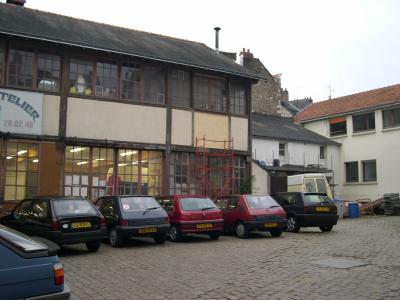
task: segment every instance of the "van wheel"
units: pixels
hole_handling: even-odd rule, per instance
[[[171,241],[176,242],[178,242],[182,240],[182,235],[179,231],[175,226],[171,226],[169,232],[169,236],[171,240]]]
[[[86,246],[88,250],[88,251],[93,252],[97,252],[99,249],[101,245],[101,241],[93,241],[89,242],[86,242]]]
[[[220,237],[221,233],[217,231],[213,231],[215,232],[211,232],[210,231],[209,236],[211,240],[216,240]]]
[[[334,225],[323,225],[325,226],[321,226],[319,227],[322,232],[330,232],[332,230],[333,226]]]
[[[116,229],[114,228],[110,230],[109,235],[109,241],[111,246],[117,248],[117,247],[121,247],[123,243],[123,241],[120,235]]]
[[[243,223],[239,222],[236,226],[236,229],[235,229],[237,237],[243,239],[244,239],[248,237],[248,231],[246,227],[245,227]]]
[[[291,216],[289,216],[287,223],[287,230],[291,232],[295,232],[295,233],[299,232],[300,228],[300,227],[296,218],[297,217]]]
[[[282,229],[274,229],[276,230],[271,230],[270,233],[272,236],[273,237],[280,237],[282,234]]]
[[[166,234],[164,233],[158,233],[160,234],[156,234],[154,237],[154,240],[156,244],[164,244],[166,240]]]

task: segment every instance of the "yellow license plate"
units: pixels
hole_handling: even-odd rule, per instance
[[[275,227],[279,226],[278,225],[278,223],[274,222],[268,222],[270,223],[265,223],[264,226],[268,228]]]
[[[89,228],[91,227],[91,223],[89,222],[80,222],[78,223],[72,223],[72,228],[75,229],[85,228]]]
[[[328,212],[331,210],[327,207],[317,207],[316,210],[318,212]]]
[[[147,233],[153,233],[157,232],[157,228],[142,228],[144,229],[139,229],[139,230],[138,232],[142,234]]]
[[[198,229],[202,229],[213,228],[213,224],[197,224],[196,227]]]

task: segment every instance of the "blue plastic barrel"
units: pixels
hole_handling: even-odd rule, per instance
[[[360,214],[359,210],[359,206],[357,202],[350,202],[348,205],[349,214],[349,218],[359,218]]]

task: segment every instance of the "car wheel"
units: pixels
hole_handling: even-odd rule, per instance
[[[274,229],[276,230],[271,230],[270,233],[272,236],[273,237],[280,237],[282,234],[282,229]]]
[[[182,235],[179,231],[175,226],[171,226],[169,232],[169,236],[171,240],[171,241],[176,242],[178,242],[182,240]]]
[[[248,231],[246,227],[245,227],[243,223],[239,222],[236,226],[236,231],[235,229],[237,237],[243,239],[248,237]]]
[[[296,218],[297,217],[291,216],[289,216],[287,223],[287,230],[291,232],[295,232],[295,233],[299,232],[300,228],[300,227]]]
[[[218,231],[212,231],[214,232],[210,232],[209,235],[210,239],[212,240],[216,240],[220,237],[221,233]]]
[[[321,226],[319,227],[322,232],[328,232],[332,230],[333,226],[334,225],[323,225],[325,226]]]
[[[97,252],[99,249],[101,245],[101,241],[92,241],[90,242],[86,242],[86,246],[89,251],[92,252]]]
[[[114,228],[110,230],[109,235],[109,241],[111,246],[114,247],[118,247],[122,246],[123,242],[121,237],[117,230]]]
[[[166,234],[164,233],[159,233],[161,234],[157,234],[154,236],[154,240],[156,244],[164,244],[166,240]]]

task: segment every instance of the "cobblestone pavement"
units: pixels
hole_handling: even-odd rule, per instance
[[[273,238],[266,234],[255,234],[245,241],[232,236],[223,236],[217,241],[211,241],[204,237],[192,237],[181,243],[168,242],[163,245],[155,245],[151,240],[131,241],[123,248],[115,249],[104,243],[98,253],[88,253],[83,245],[70,246],[62,250],[60,256],[66,271],[66,279],[72,289],[72,299],[260,299],[400,299],[400,217],[389,217],[379,216],[343,220],[329,233],[321,233],[318,228],[302,229],[300,233],[284,233],[280,238]],[[339,269],[316,265],[312,262],[330,258],[349,259],[367,263],[368,265],[346,269]]]

